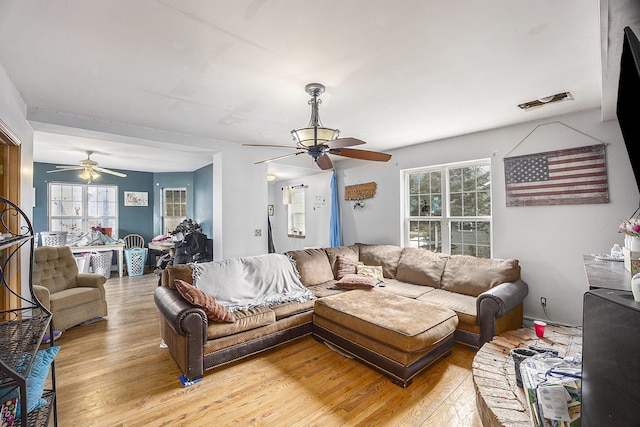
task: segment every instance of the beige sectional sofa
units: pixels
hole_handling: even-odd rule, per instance
[[[381,266],[384,274],[384,286],[378,286],[373,290],[430,303],[453,310],[458,317],[454,340],[473,347],[479,347],[500,332],[521,327],[523,318],[522,302],[528,293],[527,284],[520,279],[520,265],[515,259],[486,259],[467,256],[438,254],[426,250],[388,245],[355,244],[347,246],[290,251],[285,254],[294,260],[302,283],[321,298],[347,291],[336,286],[340,256],[370,266]],[[313,333],[313,314],[314,300],[303,302],[291,302],[268,307],[258,307],[234,312],[235,323],[215,323],[208,320],[203,310],[193,306],[182,298],[173,284],[176,278],[192,283],[191,265],[174,265],[163,271],[162,285],[156,289],[154,299],[160,313],[160,333],[170,352],[187,379],[193,380],[203,376],[205,371]]]

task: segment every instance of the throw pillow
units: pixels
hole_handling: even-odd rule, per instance
[[[235,323],[235,318],[231,312],[225,307],[217,302],[216,299],[190,284],[180,279],[175,279],[174,283],[181,296],[187,301],[198,308],[202,308],[209,319],[218,322]]]
[[[358,265],[356,269],[357,270],[357,274],[362,275],[369,276],[374,278],[380,282],[384,281],[383,270],[382,266],[376,266]]]
[[[343,289],[370,289],[376,286],[378,282],[376,278],[369,276],[357,274],[347,274],[335,283],[337,286]]]
[[[343,278],[347,274],[357,274],[357,266],[362,264],[362,262],[356,261],[343,256],[336,256],[336,279],[339,280]]]
[[[51,364],[60,350],[60,346],[53,346],[37,352],[34,358],[31,366],[26,378],[27,398],[27,405],[28,413],[45,405],[46,405],[46,400],[42,398],[44,390],[45,382],[49,373]],[[20,404],[18,403],[16,418],[20,418]]]
[[[12,426],[17,418],[16,414],[18,405],[17,406],[18,398],[14,398],[3,402],[0,415],[0,421],[2,422],[1,426]]]

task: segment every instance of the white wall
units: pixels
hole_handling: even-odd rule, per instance
[[[492,158],[493,221],[494,258],[519,258],[522,269],[522,278],[529,283],[530,294],[525,301],[525,316],[545,319],[540,303],[540,297],[547,297],[547,312],[552,321],[579,326],[582,321],[582,295],[588,288],[582,262],[582,254],[608,253],[613,243],[623,243],[623,237],[616,231],[621,220],[631,215],[638,206],[640,199],[622,137],[617,121],[601,122],[599,109],[443,140],[421,144],[392,151],[393,157],[389,163],[381,164],[372,162],[348,161],[339,162],[339,186],[341,193],[341,207],[343,240],[346,245],[356,242],[401,244],[400,189],[400,171],[404,169],[484,158]],[[521,155],[573,147],[598,144],[597,139],[606,143],[610,203],[506,208],[503,158],[512,150],[509,156]],[[353,202],[344,201],[344,186],[372,182],[377,182],[377,191],[374,198],[365,200],[365,208],[353,210]],[[583,133],[577,132],[561,124],[551,124],[540,127],[514,150],[514,149],[537,125],[559,121]]]
[[[325,247],[329,246],[331,202],[331,192],[330,187],[332,172],[326,172],[305,177],[301,179],[285,180],[269,183],[269,203],[274,205],[274,214],[271,218],[274,245],[277,253],[309,247]],[[305,219],[306,235],[304,239],[298,238],[291,238],[287,236],[287,206],[282,204],[282,187],[289,186],[296,186],[301,184],[308,186],[305,191]]]

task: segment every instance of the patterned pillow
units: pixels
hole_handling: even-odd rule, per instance
[[[358,265],[362,265],[362,262],[352,260],[346,257],[342,256],[336,256],[336,279],[340,280],[347,274],[357,274],[357,269],[356,269]]]
[[[184,281],[179,279],[175,279],[174,283],[181,296],[190,303],[195,306],[203,309],[209,319],[218,322],[235,323],[235,318],[231,312],[225,307],[217,302],[216,299],[206,294],[199,289]]]
[[[376,279],[380,282],[384,281],[383,271],[382,266],[374,266],[358,265],[356,268],[357,274],[361,275],[370,276]]]
[[[1,426],[12,426],[17,418],[18,398],[15,398],[4,401],[2,405],[0,416]]]
[[[347,274],[335,283],[337,286],[343,289],[370,289],[376,286],[379,281],[374,277],[356,274]]]

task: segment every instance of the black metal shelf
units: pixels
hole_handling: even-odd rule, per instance
[[[26,376],[32,360],[36,352],[49,325],[51,319],[51,315],[46,315],[9,321],[0,323],[0,340],[3,344],[0,353],[0,363],[20,376]],[[0,388],[9,383],[13,383],[14,377],[0,369]]]
[[[4,237],[0,241],[0,250],[2,254],[0,268],[0,289],[4,288],[5,295],[14,295],[17,306],[0,311],[0,389],[5,391],[3,398],[15,393],[20,396],[21,409],[26,409],[26,377],[36,353],[47,330],[53,335],[52,315],[35,296],[33,289],[32,276],[34,237],[33,227],[25,213],[14,203],[0,196],[0,233]],[[53,425],[57,426],[56,396],[55,389],[55,362],[51,364],[51,390],[45,390],[42,397],[46,400],[46,405],[30,412],[24,411],[19,419],[15,419],[14,426],[48,426],[51,413],[54,419]],[[12,289],[7,278],[13,273],[9,271],[16,263],[10,262],[29,244],[29,270],[22,272],[22,277],[28,277],[29,295],[21,295],[19,290]]]
[[[49,421],[52,411],[55,404],[55,393],[51,390],[45,390],[42,396],[42,398],[46,400],[47,404],[33,411],[28,413],[27,420],[27,425],[31,427],[45,427],[49,425]],[[21,420],[17,418],[13,425],[15,427],[21,427]]]

